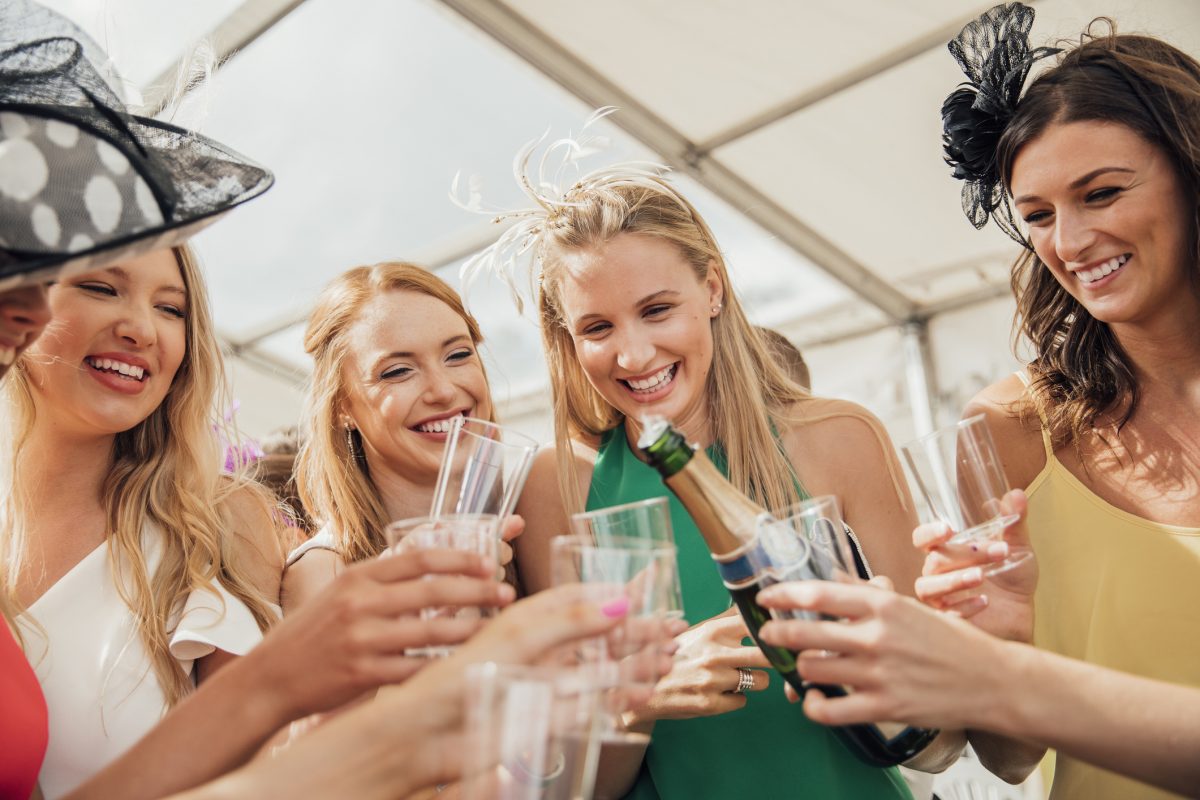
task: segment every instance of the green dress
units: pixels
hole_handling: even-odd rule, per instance
[[[911,795],[897,768],[879,769],[860,763],[827,728],[808,721],[799,705],[789,704],[783,692],[783,678],[772,672],[770,689],[749,694],[745,708],[714,717],[657,721],[637,782],[628,797],[637,800],[693,800],[697,798],[753,798],[760,800],[807,798],[862,800],[911,800]],[[603,435],[590,486],[586,509],[591,510],[663,496],[669,497],[671,520],[678,552],[685,616],[691,625],[725,612],[732,605],[700,534],[688,514],[653,468],[638,459],[629,446],[622,426]],[[720,470],[726,472],[725,451],[715,444],[707,453]]]

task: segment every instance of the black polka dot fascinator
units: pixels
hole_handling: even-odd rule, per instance
[[[0,291],[35,281],[52,280],[182,242],[230,209],[265,192],[274,182],[270,172],[216,141],[166,123],[130,113],[105,75],[114,76],[105,53],[71,21],[29,0],[0,0]]]

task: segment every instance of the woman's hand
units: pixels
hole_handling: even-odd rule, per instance
[[[850,686],[855,690],[847,697],[825,698],[818,690],[807,691],[803,704],[809,718],[826,725],[887,721],[899,721],[924,727],[949,729],[966,728],[986,721],[989,706],[1001,702],[1005,678],[1000,663],[1000,643],[953,614],[937,612],[901,595],[869,585],[811,581],[778,584],[759,593],[758,600],[766,608],[813,611],[839,618],[835,620],[772,620],[764,625],[760,634],[765,642],[798,652],[797,669],[806,680],[821,684]]]
[[[505,519],[501,529],[498,553],[499,566],[497,573],[497,580],[506,581],[516,587],[516,570],[512,563],[514,555],[514,549],[510,543],[520,535],[525,530],[525,520],[517,514],[512,514]]]
[[[913,544],[926,553],[922,576],[915,583],[916,595],[926,604],[936,609],[954,612],[964,618],[970,618],[976,626],[1000,638],[1029,642],[1033,634],[1033,599],[1038,577],[1038,566],[1031,547],[1026,523],[1027,499],[1022,490],[1011,490],[1000,500],[1001,514],[1018,514],[1018,519],[1005,529],[1002,542],[950,544],[955,532],[940,522],[919,526],[913,533]],[[1024,553],[1031,555],[1017,566],[990,577],[984,577],[985,570],[1005,560],[1009,556]]]
[[[405,649],[462,643],[481,628],[482,619],[418,618],[421,608],[436,606],[504,607],[514,599],[514,589],[493,579],[494,564],[476,554],[445,550],[410,551],[357,564],[340,573],[322,592],[285,619],[244,659],[251,660],[266,689],[280,696],[295,717],[330,710],[382,685],[403,682],[427,663],[427,659],[405,657]]]
[[[672,668],[659,682],[653,694],[645,704],[630,711],[626,716],[630,728],[639,729],[658,719],[682,719],[717,715],[742,708],[746,703],[745,694],[734,691],[740,680],[739,668],[751,670],[755,685],[746,691],[762,691],[770,685],[769,663],[758,647],[742,644],[749,633],[742,618],[733,611],[700,623],[675,637],[678,648]]]

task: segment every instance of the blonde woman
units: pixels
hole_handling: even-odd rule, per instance
[[[203,282],[189,250],[180,247],[152,252],[62,280],[49,291],[54,321],[17,361],[5,385],[12,428],[12,458],[1,544],[9,575],[5,588],[48,705],[50,739],[39,782],[47,798],[66,793],[133,744],[196,685],[225,663],[251,648],[276,616],[281,552],[266,495],[245,481],[221,475],[222,455],[212,429],[214,399],[221,397],[223,370]]]
[[[567,530],[569,513],[669,494],[660,480],[633,450],[643,414],[665,415],[702,447],[739,487],[767,507],[779,508],[811,494],[838,494],[870,567],[907,588],[918,575],[920,565],[907,544],[916,515],[885,432],[873,415],[848,402],[815,398],[789,378],[746,317],[712,233],[692,205],[652,170],[632,165],[592,172],[565,192],[545,188],[553,181],[519,176],[537,206],[477,262],[508,272],[515,253],[532,250],[536,257],[537,306],[551,375],[556,445],[537,457],[519,510],[528,522],[516,555],[522,582],[532,592],[550,585],[549,539]],[[674,668],[647,704],[625,715],[630,728],[653,733],[645,758],[614,758],[601,775],[601,795],[668,798],[756,796],[909,797],[898,770],[876,770],[860,763],[828,733],[788,705],[777,679],[773,692],[766,660],[757,648],[744,646],[747,629],[729,610],[730,601],[691,519],[672,496],[672,520],[678,547],[686,620],[694,626],[682,635]],[[918,758],[926,768],[938,768],[957,755],[960,736],[945,736]]]
[[[419,266],[401,262],[386,262],[347,270],[324,290],[306,330],[305,347],[314,362],[305,420],[304,441],[297,460],[298,489],[304,506],[323,528],[289,556],[283,587],[285,614],[300,606],[348,564],[375,557],[385,548],[384,527],[394,520],[428,515],[450,418],[460,416],[493,419],[493,407],[486,375],[478,350],[483,338],[477,322],[465,309],[460,298],[444,281]],[[512,521],[508,533],[519,531],[520,520]],[[505,563],[512,558],[506,544]]]

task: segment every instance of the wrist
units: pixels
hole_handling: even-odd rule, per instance
[[[307,711],[294,701],[293,693],[286,690],[287,684],[283,677],[274,675],[270,658],[262,654],[260,645],[215,674],[208,682],[230,686],[229,696],[238,698],[236,714],[250,727],[267,726],[274,731],[305,715]]]
[[[1032,646],[1015,641],[992,640],[992,644],[986,651],[984,680],[977,693],[979,708],[968,723],[970,727],[985,728],[1006,736],[1019,737],[1024,724],[1030,693],[1016,688],[1037,678],[1032,675],[1037,652]]]

